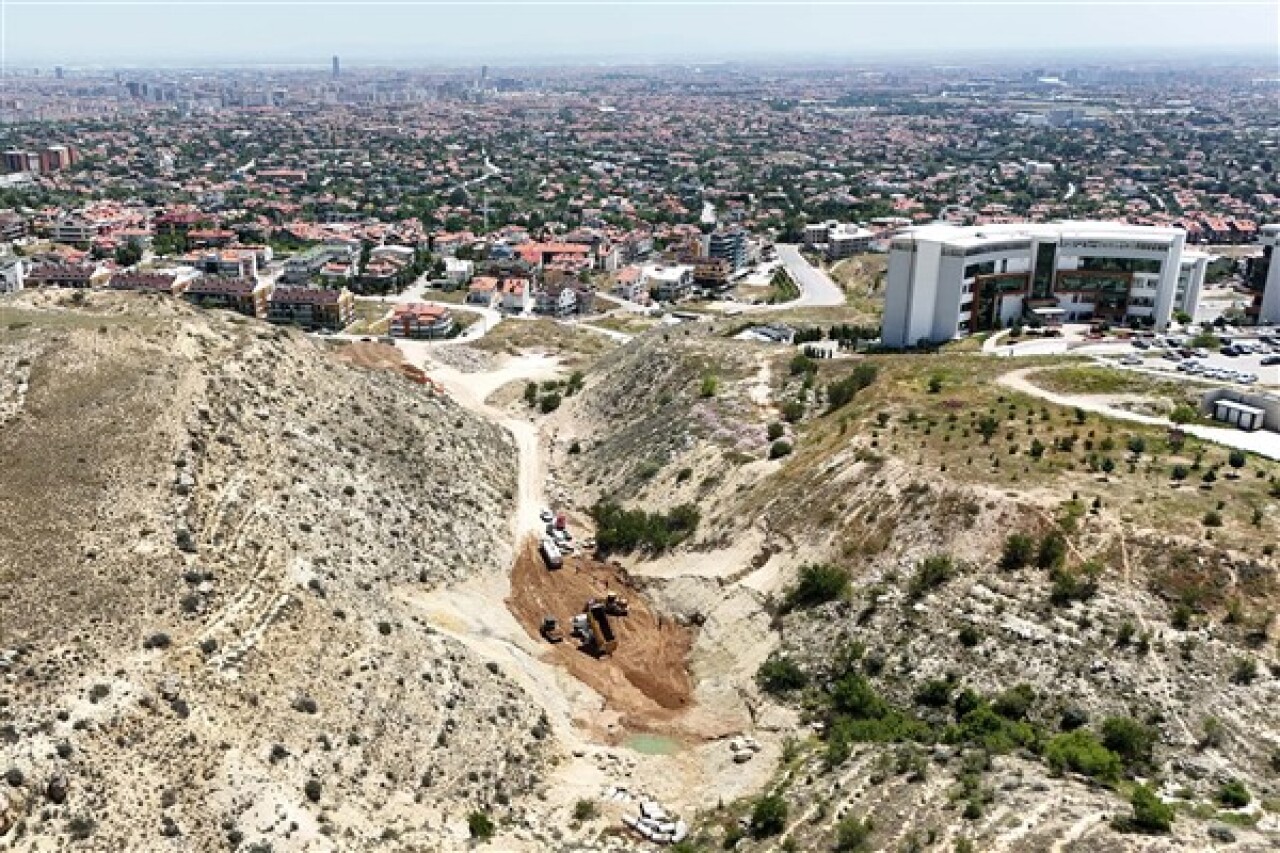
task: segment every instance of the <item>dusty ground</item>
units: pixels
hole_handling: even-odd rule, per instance
[[[567,632],[573,615],[581,612],[588,598],[603,598],[610,590],[630,597],[630,614],[610,620],[619,639],[616,653],[598,659],[582,649],[572,637],[559,644],[547,644],[544,656],[567,670],[602,696],[608,717],[618,721],[606,734],[615,742],[631,731],[679,732],[679,715],[691,705],[693,692],[686,661],[692,642],[692,631],[665,615],[654,612],[643,596],[618,567],[580,555],[568,557],[560,570],[550,571],[543,562],[532,539],[521,549],[512,571],[511,592],[506,603],[531,637],[537,637],[544,616],[553,616]]]

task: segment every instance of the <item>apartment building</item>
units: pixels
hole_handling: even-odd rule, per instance
[[[740,228],[717,229],[706,237],[706,257],[722,259],[729,263],[734,272],[747,265],[748,260],[748,236],[746,231]]]
[[[49,228],[49,237],[53,242],[74,245],[88,245],[99,233],[98,227],[93,223],[79,217],[68,217],[54,222]]]
[[[108,285],[110,289],[139,291],[165,294],[173,296],[181,296],[185,291],[189,279],[185,279],[174,273],[118,272],[112,275]]]
[[[418,303],[397,304],[390,322],[390,333],[394,336],[415,339],[436,339],[448,337],[454,330],[455,322],[449,310],[442,306]]]
[[[34,288],[43,287],[63,287],[84,289],[99,285],[105,281],[110,273],[94,264],[48,263],[41,263],[32,267],[25,277],[25,286]]]
[[[903,347],[942,342],[1019,323],[1052,325],[1064,322],[1104,321],[1166,329],[1176,310],[1195,315],[1209,257],[1184,251],[1185,234],[1181,229],[1127,225],[1122,223],[1069,221],[1052,223],[1017,223],[962,227],[937,223],[906,230],[891,241],[882,340],[887,347]]]
[[[224,308],[250,317],[265,318],[268,314],[268,301],[273,288],[269,283],[249,279],[202,276],[189,284],[183,296],[186,301],[204,308]]]
[[[337,289],[282,286],[274,288],[267,299],[267,318],[269,322],[282,325],[296,325],[308,330],[320,329],[339,330],[351,324],[355,320],[354,297],[347,288]]]
[[[806,246],[822,252],[830,259],[846,258],[859,253],[870,251],[875,234],[869,230],[852,223],[841,223],[835,220],[829,220],[821,223],[807,224],[804,229],[803,237]]]
[[[678,264],[680,265],[646,265],[641,268],[640,285],[661,302],[674,302],[690,294],[694,280],[694,269],[692,265]]]
[[[331,263],[336,265],[332,269],[336,270],[340,267],[344,270],[350,271],[358,255],[353,246],[333,244],[325,244],[308,249],[285,260],[283,272],[280,281],[285,284],[304,284],[321,275]]]
[[[535,311],[541,314],[558,317],[562,317],[574,313],[577,307],[577,292],[565,283],[546,285],[535,294]]]

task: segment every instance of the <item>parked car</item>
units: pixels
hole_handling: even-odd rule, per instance
[[[1143,359],[1136,355],[1130,355],[1123,357],[1120,361],[1121,364],[1131,366],[1143,364]]]
[[[1263,366],[1271,366],[1280,365],[1280,355],[1270,355],[1261,359],[1260,364]]]

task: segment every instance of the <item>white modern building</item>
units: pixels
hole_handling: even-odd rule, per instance
[[[1257,315],[1257,322],[1271,325],[1280,324],[1280,263],[1276,262],[1275,257],[1280,248],[1280,224],[1271,224],[1260,227],[1261,258],[1250,259],[1248,271],[1248,285],[1256,292],[1254,305]]]
[[[822,251],[830,259],[844,258],[871,250],[874,234],[869,230],[852,223],[839,223],[835,220],[804,225],[804,241],[807,246]]]
[[[1184,250],[1185,231],[1175,228],[1136,226],[1121,223],[1064,221],[1055,223],[1021,223],[963,227],[939,223],[908,229],[891,240],[882,343],[897,348],[944,342],[973,333],[1025,323],[1030,325],[1101,321],[1165,329],[1178,310],[1194,316],[1210,256]]]

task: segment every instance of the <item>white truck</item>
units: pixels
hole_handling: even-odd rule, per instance
[[[549,569],[559,569],[563,564],[563,557],[561,552],[554,540],[551,537],[547,536],[542,538],[540,546],[540,552]]]

